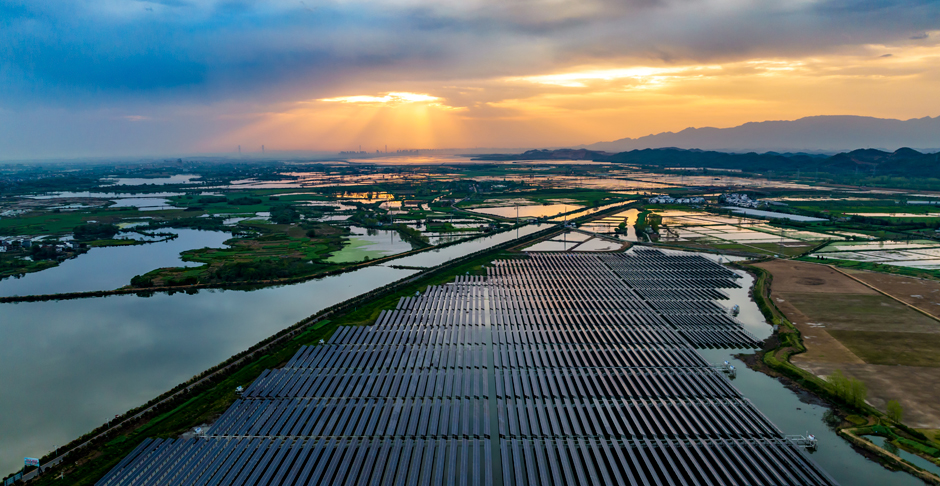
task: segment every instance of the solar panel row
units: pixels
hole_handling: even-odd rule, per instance
[[[463,484],[467,485],[588,484],[835,484],[695,350],[693,346],[750,346],[757,342],[715,302],[728,296],[715,288],[735,288],[737,275],[705,258],[638,249],[626,254],[538,254],[526,260],[497,261],[485,277],[463,275],[452,284],[429,288],[423,295],[401,299],[395,309],[383,312],[373,326],[339,329],[326,344],[304,347],[281,369],[265,371],[211,427],[207,437],[182,440],[147,440],[98,483],[104,485],[145,484]]]

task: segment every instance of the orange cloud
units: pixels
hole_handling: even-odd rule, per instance
[[[353,94],[296,103],[281,111],[261,114],[259,120],[212,143],[221,146],[260,144],[281,148],[337,150],[355,148],[404,148],[565,146],[683,129],[690,126],[733,126],[746,122],[829,114],[863,115],[905,119],[940,114],[940,45],[867,45],[844,54],[794,58],[755,58],[703,64],[632,63],[626,60],[620,66],[576,66],[550,73],[445,82],[411,81],[377,93],[350,89]]]

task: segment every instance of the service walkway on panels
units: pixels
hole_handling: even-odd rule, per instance
[[[495,261],[485,277],[460,277],[451,284],[430,288],[423,295],[403,298],[395,309],[384,311],[372,327],[341,327],[326,344],[302,348],[283,368],[263,373],[201,438],[145,441],[100,481],[99,485],[293,485],[310,484],[363,485],[830,485],[836,483],[793,444],[694,349],[698,347],[755,347],[758,343],[717,301],[728,299],[721,289],[737,287],[737,274],[703,257],[636,249],[628,253],[608,254],[539,253],[526,259]]]

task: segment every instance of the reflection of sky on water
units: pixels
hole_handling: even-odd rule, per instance
[[[562,204],[552,204],[548,205],[514,206],[477,208],[468,210],[474,212],[481,214],[486,214],[499,216],[507,218],[534,218],[549,217],[558,214],[579,209],[582,207],[571,204],[566,205]]]
[[[167,199],[163,198],[139,197],[137,198],[126,198],[113,200],[114,204],[110,206],[114,208],[129,207],[135,207],[143,211],[153,210],[176,209]]]
[[[174,192],[144,193],[146,194],[134,193],[117,193],[84,191],[80,192],[63,191],[61,192],[51,192],[42,194],[27,196],[22,196],[29,199],[37,199],[42,200],[46,199],[67,198],[87,198],[110,199],[137,198],[145,197],[148,198],[165,198],[184,195],[183,193]]]
[[[523,249],[523,251],[532,252],[542,252],[565,251],[569,250],[580,244],[580,242],[570,241],[567,242],[563,241],[542,241]]]

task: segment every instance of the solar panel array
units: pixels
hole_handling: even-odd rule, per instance
[[[189,439],[147,440],[97,484],[104,485],[155,484],[396,484],[523,485],[654,484],[827,485],[836,483],[784,437],[779,430],[698,354],[692,346],[747,346],[756,342],[712,300],[726,296],[715,289],[734,287],[736,274],[704,258],[668,255],[654,250],[636,250],[627,254],[538,254],[526,260],[497,261],[485,277],[459,277],[454,283],[431,288],[423,295],[402,299],[395,310],[383,311],[374,326],[340,328],[326,344],[302,348],[284,367],[263,373],[210,428],[208,436]]]

